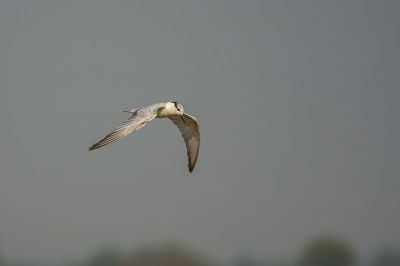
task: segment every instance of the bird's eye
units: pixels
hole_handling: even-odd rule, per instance
[[[177,108],[178,111],[181,111],[179,110],[181,109]]]

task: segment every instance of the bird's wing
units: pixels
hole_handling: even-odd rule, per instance
[[[199,151],[200,141],[200,135],[199,126],[196,118],[185,113],[183,114],[184,122],[179,115],[169,116],[173,123],[177,126],[183,137],[187,148],[188,164],[189,171],[192,172],[196,164],[197,159]]]
[[[141,108],[143,109],[138,109],[132,113],[132,115],[118,127],[111,132],[98,142],[90,147],[89,150],[93,150],[114,142],[128,135],[129,134],[138,130],[156,117],[158,108]]]

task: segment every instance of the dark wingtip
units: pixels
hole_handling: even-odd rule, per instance
[[[95,146],[97,145],[92,145],[92,146],[88,148],[88,151],[95,150],[93,149],[99,148]]]

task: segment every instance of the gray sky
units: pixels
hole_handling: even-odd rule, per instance
[[[326,233],[343,236],[363,252],[370,252],[384,244],[399,244],[400,204],[400,121],[400,78],[400,5],[398,1],[296,1],[97,1],[38,1],[2,0],[0,4],[0,246],[6,255],[18,257],[55,259],[82,255],[105,243],[113,243],[128,248],[150,243],[178,242],[216,258],[229,258],[243,252],[264,256],[295,254],[312,237]],[[176,128],[169,121],[158,120],[120,142],[96,152],[88,152],[87,148],[127,117],[121,110],[169,100],[181,100],[187,112],[198,117],[203,135],[198,165],[193,174],[187,172],[185,146]]]

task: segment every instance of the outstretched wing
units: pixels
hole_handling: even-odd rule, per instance
[[[189,171],[192,172],[196,164],[199,151],[200,141],[200,133],[198,123],[196,118],[185,113],[183,114],[184,122],[179,115],[169,116],[173,123],[177,126],[183,137],[187,148],[188,164]]]
[[[139,109],[133,112],[131,116],[118,127],[98,142],[90,147],[89,150],[93,150],[114,142],[138,130],[156,117],[157,113],[157,109],[150,109]]]

